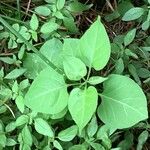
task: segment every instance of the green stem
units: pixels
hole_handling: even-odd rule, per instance
[[[34,52],[46,63],[52,68],[58,72],[58,73],[63,75],[63,71],[56,66],[39,51],[30,43],[20,34],[10,25],[1,17],[0,18],[0,22],[16,36],[24,42],[24,44],[25,44]]]

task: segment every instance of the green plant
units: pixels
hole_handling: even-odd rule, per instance
[[[108,128],[117,129],[121,129],[130,127],[147,118],[147,105],[145,95],[137,84],[132,80],[126,76],[114,74],[109,75],[106,77],[96,76],[92,76],[92,71],[94,68],[97,72],[105,67],[110,57],[110,43],[104,27],[98,18],[85,33],[80,39],[65,39],[63,44],[57,39],[47,40],[39,51],[60,69],[63,71],[59,73],[49,66],[35,54],[30,53],[27,57],[32,57],[35,59],[26,59],[24,63],[29,64],[29,66],[25,65],[26,75],[34,63],[39,67],[42,65],[42,69],[34,68],[38,74],[34,75],[36,77],[25,95],[24,100],[25,105],[35,112],[49,114],[49,117],[55,115],[59,116],[63,112],[67,113],[69,109],[71,120],[74,120],[79,130],[79,137],[90,139],[86,136],[86,130],[86,126],[96,112],[101,120],[103,121]],[[54,146],[61,150],[60,145],[56,139],[56,135],[53,130],[51,130],[49,126],[43,119],[38,117],[36,114],[33,118],[36,131],[49,137]],[[72,126],[69,137],[74,137],[77,133]],[[23,130],[22,134],[29,132],[29,127],[26,125]],[[53,52],[53,47],[50,48],[48,45],[54,46],[58,49]],[[31,139],[27,146],[31,146],[32,144]],[[67,88],[72,87],[72,90],[68,92]],[[100,98],[102,102],[98,101],[98,97]],[[83,135],[83,131],[85,131],[85,135]],[[74,44],[77,47],[73,47]],[[60,116],[61,119],[64,116]],[[31,122],[28,124],[32,124],[32,120]],[[102,85],[97,87],[97,85]],[[93,139],[89,144],[94,140]]]
[[[52,149],[65,150],[100,150],[125,150],[130,149],[133,145],[139,150],[141,150],[148,137],[149,123],[145,121],[148,117],[146,97],[148,92],[142,91],[140,85],[148,84],[150,76],[149,70],[145,67],[149,62],[149,38],[139,46],[136,41],[139,35],[139,30],[138,25],[122,35],[116,35],[112,42],[110,42],[104,26],[101,22],[99,17],[80,38],[67,38],[70,33],[77,33],[77,29],[74,22],[73,13],[80,13],[92,6],[83,4],[77,1],[45,0],[47,3],[36,7],[35,12],[31,15],[31,19],[24,23],[19,22],[12,25],[2,18],[6,18],[0,15],[0,39],[2,40],[1,51],[7,50],[0,54],[1,64],[5,67],[1,67],[0,76],[0,149],[25,149],[48,150]],[[145,130],[138,134],[137,146],[134,145],[135,135],[132,129],[140,129]],[[18,8],[18,14],[22,15]],[[131,76],[135,81],[130,78]]]

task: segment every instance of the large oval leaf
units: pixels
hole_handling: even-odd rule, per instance
[[[87,66],[92,67],[96,70],[100,70],[104,68],[108,61],[110,56],[110,42],[108,36],[104,27],[102,23],[101,24],[100,19],[98,16],[98,18],[85,33],[82,37],[81,36],[80,43],[81,59]]]
[[[96,111],[98,95],[97,92],[97,90],[93,87],[92,86],[87,89],[83,90],[82,90],[78,88],[73,89],[71,92],[68,103],[68,107],[72,117],[76,124],[78,125],[80,133],[81,133],[82,130],[87,124],[90,120],[95,111]]]
[[[40,72],[40,73],[35,80],[34,80],[25,97],[25,103],[28,107],[37,112],[45,113],[50,114],[54,114],[58,113],[64,109],[67,105],[68,98],[67,87],[64,80],[62,75],[58,74],[56,71],[49,67]]]
[[[147,105],[146,98],[143,92],[139,86],[131,79],[125,76],[117,75],[111,75],[108,80],[107,79],[104,83],[104,92],[101,94],[102,102],[98,109],[98,114],[100,118],[104,123],[109,125],[110,126],[120,129],[125,128],[127,128],[134,125],[140,121],[146,119],[148,116],[147,109]]]
[[[79,80],[86,75],[87,71],[85,64],[78,58],[74,57],[65,57],[63,63],[63,65],[65,73],[68,78],[68,79],[73,80]]]

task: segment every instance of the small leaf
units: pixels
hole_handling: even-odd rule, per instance
[[[31,133],[27,125],[23,128],[23,129],[21,133],[23,142],[24,143],[29,146],[32,146],[32,142],[33,142]]]
[[[77,134],[78,129],[77,126],[73,125],[75,126],[72,126],[60,132],[59,131],[58,138],[62,141],[71,141]]]
[[[22,68],[18,69],[15,69],[10,72],[10,73],[5,76],[5,79],[15,79],[22,75],[26,72],[26,69]]]
[[[57,9],[60,10],[64,7],[65,3],[65,0],[57,0]]]
[[[47,122],[41,118],[37,118],[34,120],[35,124],[34,123],[36,131],[41,134],[52,138],[54,137],[54,134],[51,128]]]
[[[57,23],[50,21],[48,22],[47,22],[43,25],[42,26],[40,31],[44,34],[48,34],[58,29],[59,25]]]
[[[68,78],[68,79],[73,80],[79,80],[86,75],[87,71],[85,64],[79,59],[75,57],[65,57],[63,63],[64,71],[65,73]]]
[[[146,29],[147,31],[150,25],[150,21],[148,20],[146,20],[146,21],[142,23],[142,30],[146,31]]]
[[[63,149],[62,147],[58,141],[54,140],[53,144],[55,148],[57,148],[59,150],[63,150]]]
[[[6,138],[5,134],[1,133],[0,136],[0,146],[5,147],[7,138]]]
[[[71,147],[70,146],[69,150],[87,150],[87,148],[83,145],[75,145]]]
[[[98,76],[93,76],[89,78],[88,83],[90,83],[92,85],[96,85],[101,83],[108,79],[109,78],[106,78]]]
[[[15,122],[11,122],[8,124],[7,125],[5,128],[6,133],[7,132],[11,132],[15,130],[16,129],[16,125]]]
[[[18,117],[16,121],[16,126],[20,126],[28,123],[29,121],[29,117],[26,115],[22,115]]]
[[[147,132],[146,130],[144,131],[139,135],[138,140],[137,150],[142,150],[143,148],[143,146],[147,140],[149,136],[148,130]]]
[[[13,146],[17,144],[17,143],[14,139],[10,138],[7,138],[6,145],[9,146]]]
[[[134,8],[129,9],[125,14],[122,19],[124,21],[130,21],[135,20],[142,16],[143,15],[145,10],[142,8],[138,7],[134,7]]]
[[[141,88],[131,79],[125,76],[117,75],[114,74],[109,77],[109,79],[104,82],[104,90],[102,94],[100,94],[102,101],[98,109],[98,115],[99,117],[105,124],[118,129],[126,128],[130,127],[134,125],[140,121],[147,119],[148,115],[147,110],[147,103],[146,98]]]
[[[23,113],[24,111],[25,105],[24,104],[24,100],[22,96],[18,96],[15,101],[16,104],[19,110]]]
[[[36,31],[38,29],[39,23],[37,16],[34,14],[33,14],[30,21],[30,26],[32,30]]]
[[[35,10],[39,15],[45,16],[49,16],[51,12],[51,11],[48,7],[44,6],[38,6],[40,7],[36,7]]]
[[[120,59],[116,60],[115,67],[115,74],[122,74],[124,70],[124,63],[122,58],[118,58]]]
[[[91,86],[91,87],[87,88],[89,89],[82,90],[78,88],[76,88],[71,91],[68,103],[68,107],[72,117],[75,122],[78,125],[79,129],[80,134],[82,130],[85,127],[92,117],[92,116],[96,110],[97,105],[97,101],[98,97],[97,92],[95,88]]]
[[[93,137],[97,131],[98,127],[98,125],[97,120],[95,114],[92,119],[88,125],[87,129],[87,133],[89,137]]]
[[[124,38],[124,45],[127,46],[134,40],[136,33],[136,29],[135,28],[133,29],[132,30],[128,32]]]

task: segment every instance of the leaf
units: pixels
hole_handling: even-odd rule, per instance
[[[6,133],[7,132],[11,132],[15,130],[16,129],[16,125],[15,122],[11,122],[8,124],[7,125],[5,128]]]
[[[37,16],[34,14],[33,14],[30,21],[30,26],[32,30],[36,31],[38,29],[39,23]]]
[[[25,108],[24,101],[23,97],[19,95],[16,99],[15,102],[16,104],[18,109],[23,113]]]
[[[15,62],[15,60],[9,57],[0,57],[0,61],[2,61],[8,64],[14,64]]]
[[[127,33],[125,37],[124,38],[124,45],[127,46],[131,43],[132,43],[133,39],[134,40],[136,33],[136,29],[135,28],[133,29]]]
[[[97,76],[93,76],[89,78],[88,83],[90,83],[92,85],[96,85],[101,83],[108,79],[108,78]]]
[[[105,150],[105,149],[101,144],[97,143],[91,143],[89,144],[93,147],[91,148],[94,148],[94,150]]]
[[[87,129],[87,133],[89,137],[93,137],[97,131],[98,127],[97,119],[95,115],[94,115],[92,119],[88,125]]]
[[[69,150],[87,150],[87,148],[83,145],[75,145],[71,147],[70,146]]]
[[[118,58],[120,59],[116,60],[115,67],[115,74],[122,74],[124,70],[124,63],[122,58]]]
[[[5,134],[1,133],[0,136],[0,146],[5,147],[7,138],[6,138]]]
[[[70,32],[77,33],[78,31],[78,29],[75,23],[74,18],[70,17],[63,17],[63,21],[64,25]]]
[[[41,134],[52,138],[54,137],[54,134],[51,128],[47,122],[41,118],[37,118],[34,120],[35,124],[34,123],[36,131]]]
[[[55,148],[57,148],[59,150],[63,150],[63,149],[62,147],[58,141],[54,140],[53,144]]]
[[[57,23],[50,21],[45,23],[44,22],[44,26],[43,24],[40,31],[42,32],[40,33],[47,34],[48,34],[58,29],[59,25]]]
[[[88,5],[83,4],[79,2],[76,0],[75,1],[69,4],[67,8],[69,11],[76,13],[82,12],[91,8],[92,6],[92,4]]]
[[[65,3],[65,0],[57,0],[57,9],[60,10],[64,7]]]
[[[21,133],[23,142],[24,143],[29,146],[31,146],[33,141],[32,138],[31,132],[30,131],[27,125],[23,128],[23,129]]]
[[[87,74],[87,70],[85,64],[79,59],[75,57],[65,57],[63,61],[63,63],[64,71],[66,75],[68,78],[68,79],[77,81],[78,80],[79,80]]]
[[[22,115],[18,117],[16,121],[16,126],[20,126],[28,123],[29,121],[29,117],[26,115]]]
[[[58,133],[58,138],[62,141],[71,141],[77,134],[78,129],[76,125],[75,125],[73,126],[72,126]]]
[[[147,31],[150,26],[150,21],[148,20],[146,20],[146,21],[142,23],[142,30],[146,31],[146,29]]]
[[[148,117],[147,110],[147,103],[146,98],[141,88],[131,79],[125,76],[117,75],[116,76],[115,74],[110,76],[108,80],[104,82],[104,90],[102,94],[100,94],[102,101],[98,109],[98,115],[99,117],[105,124],[111,126],[109,127],[114,127],[118,129],[126,128],[130,127],[134,125],[140,121],[145,119]]]
[[[48,59],[57,66],[57,67],[62,68],[62,58],[61,54],[62,56],[62,51],[63,47],[62,42],[58,39],[55,38],[51,39],[45,42],[40,49],[40,52]]]
[[[56,71],[49,67],[40,72],[40,73],[36,79],[34,80],[27,93],[25,96],[25,105],[30,108],[34,111],[44,113],[51,114],[55,114],[60,112],[67,106],[68,96],[67,89],[67,85],[66,85],[62,75],[58,74]]]
[[[138,140],[137,150],[142,150],[143,148],[143,146],[147,140],[149,136],[148,130],[147,132],[146,130],[144,131],[139,135]]]
[[[92,67],[96,70],[100,70],[104,68],[108,61],[110,56],[110,42],[107,34],[105,29],[103,25],[100,21],[100,20],[99,16],[98,18],[85,33],[81,38],[80,41],[81,59],[88,67]]]
[[[15,69],[10,72],[10,73],[5,76],[5,79],[15,79],[22,75],[26,72],[26,69],[22,68],[18,69]]]
[[[13,146],[17,144],[17,143],[14,139],[10,138],[7,138],[6,145],[9,146]]]
[[[139,7],[136,7],[129,9],[124,15],[122,19],[124,21],[130,21],[135,20],[142,16],[144,14],[145,10],[143,8]]]
[[[40,7],[36,7],[35,10],[39,15],[45,16],[49,16],[51,12],[51,11],[48,7],[44,6],[38,6]]]
[[[92,117],[92,116],[96,110],[98,97],[97,92],[95,88],[91,86],[91,87],[87,88],[89,89],[82,90],[78,88],[73,89],[70,94],[68,104],[68,108],[70,112],[73,119],[79,128],[79,132],[81,133],[82,129],[85,127]]]

